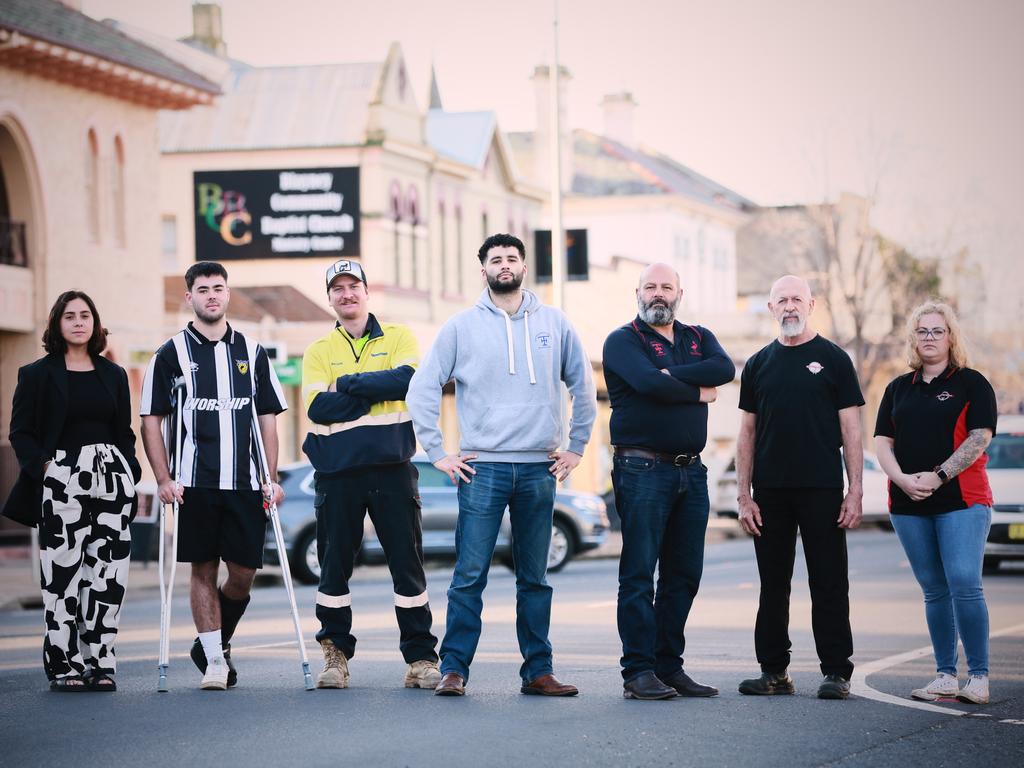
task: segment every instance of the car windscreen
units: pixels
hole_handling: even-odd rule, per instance
[[[450,488],[454,485],[446,474],[428,462],[415,461],[414,464],[419,474],[418,483],[418,488],[434,488],[443,487]]]
[[[988,469],[1024,469],[1024,434],[1012,434],[1002,433],[994,436],[986,452],[989,458],[987,466]]]

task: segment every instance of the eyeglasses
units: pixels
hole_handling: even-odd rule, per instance
[[[929,337],[935,340],[941,340],[945,337],[947,332],[946,329],[940,328],[933,328],[929,329],[925,328],[918,328],[914,331],[919,340],[927,340]]]

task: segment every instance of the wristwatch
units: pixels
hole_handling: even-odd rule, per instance
[[[951,478],[949,476],[941,467],[941,465],[937,465],[933,470],[939,478],[944,485],[949,482]]]

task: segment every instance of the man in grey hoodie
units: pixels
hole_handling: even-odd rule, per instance
[[[556,480],[564,480],[580,461],[597,412],[590,365],[579,338],[564,313],[541,304],[535,294],[521,287],[526,271],[524,243],[510,234],[487,237],[478,254],[487,286],[474,307],[455,315],[441,328],[429,354],[411,380],[406,400],[418,439],[432,462],[458,484],[459,510],[456,537],[456,564],[448,594],[447,627],[440,651],[442,680],[434,692],[439,695],[462,695],[481,632],[482,595],[505,507],[510,511],[517,584],[517,635],[523,659],[521,693],[569,697],[579,692],[574,686],[561,683],[553,676],[552,649],[548,638],[552,590],[545,577],[551,534]],[[459,454],[446,455],[439,423],[442,387],[454,379],[461,440]],[[573,399],[567,451],[563,449],[563,381]]]

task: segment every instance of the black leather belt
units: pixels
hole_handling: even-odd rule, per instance
[[[681,467],[690,466],[700,461],[700,454],[690,454],[686,453],[678,454],[662,453],[639,448],[623,447],[616,446],[614,450],[614,455],[618,457],[630,457],[651,459],[657,462],[666,463]]]

